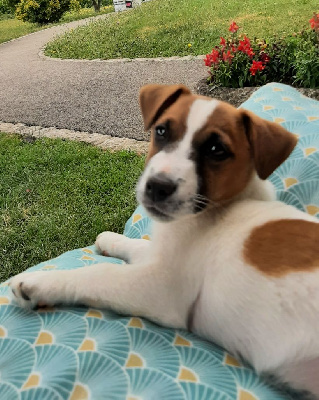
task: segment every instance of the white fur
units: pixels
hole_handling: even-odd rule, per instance
[[[168,223],[155,222],[152,242],[127,238],[113,233],[104,233],[98,236],[96,246],[102,252],[127,260],[130,264],[123,266],[108,264],[102,264],[69,271],[35,272],[20,274],[12,279],[11,286],[20,305],[27,307],[42,303],[48,304],[63,303],[81,303],[98,307],[109,307],[117,311],[147,317],[163,325],[179,328],[187,328],[190,313],[193,313],[192,330],[203,337],[216,342],[235,354],[240,354],[260,372],[272,372],[294,387],[311,390],[319,400],[319,272],[292,273],[281,277],[268,277],[246,263],[242,256],[243,245],[253,228],[268,221],[280,219],[302,219],[318,223],[316,219],[289,206],[272,200],[274,194],[269,183],[263,182],[254,174],[250,183],[241,195],[230,205],[216,213],[210,210]],[[172,153],[161,152],[152,158],[140,181],[138,190],[141,194],[148,178],[163,167],[167,173],[185,180],[185,186],[179,190],[178,196],[187,196],[194,191],[195,177],[194,165],[187,158],[192,136],[200,127],[214,107],[212,102],[195,103],[188,120],[188,130],[184,138]],[[23,293],[31,298],[27,301],[22,298]]]

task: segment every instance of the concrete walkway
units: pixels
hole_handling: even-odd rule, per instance
[[[147,136],[143,131],[138,102],[138,93],[141,86],[147,83],[183,83],[193,89],[198,81],[207,75],[203,60],[196,58],[192,59],[134,60],[95,61],[75,60],[58,60],[44,57],[41,50],[54,36],[74,27],[88,23],[88,19],[46,29],[0,45],[0,122],[13,123],[21,123],[31,126],[50,127],[129,138],[140,140],[147,140]],[[94,18],[109,18],[106,15]]]

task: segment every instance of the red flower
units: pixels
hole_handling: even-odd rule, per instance
[[[228,50],[227,53],[223,52],[222,57],[223,57],[223,61],[226,62],[227,60],[230,64],[231,63],[231,59],[235,56],[230,52],[232,51]]]
[[[260,59],[264,64],[268,63],[271,59],[269,55],[266,53],[262,52],[260,55]]]
[[[232,52],[236,53],[238,49],[232,44],[231,47]]]
[[[220,46],[221,44],[224,48],[226,45],[226,41],[224,37],[220,37]]]
[[[253,57],[255,53],[254,53],[252,48],[251,45],[250,39],[246,36],[244,36],[244,40],[239,41],[238,49],[236,50],[244,52],[246,54],[251,58]]]
[[[235,33],[239,28],[237,24],[233,21],[230,26],[229,29],[230,32]]]
[[[207,54],[204,60],[206,66],[211,67],[213,63],[214,64],[218,64],[219,62],[219,51],[215,49],[213,49],[211,53],[212,54]]]
[[[319,31],[319,14],[315,14],[315,12],[313,18],[309,20],[310,24],[312,29],[317,30]]]
[[[257,71],[261,71],[266,68],[265,67],[261,61],[253,61],[252,65],[249,70],[250,70],[251,75],[254,76],[255,76],[255,75]]]

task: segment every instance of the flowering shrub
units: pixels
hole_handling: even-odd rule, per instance
[[[64,13],[70,9],[71,0],[21,0],[17,7],[16,11],[16,15],[19,20],[42,24],[45,24],[59,21]]]
[[[230,33],[227,38],[223,37],[220,38],[220,44],[214,47],[209,55],[208,53],[204,60],[206,66],[210,68],[209,83],[215,86],[235,87],[256,86],[273,81],[282,82],[298,86],[311,87],[319,87],[319,14],[314,14],[313,18],[309,20],[310,24],[310,28],[286,38],[275,38],[268,40],[251,39],[245,35],[238,34],[239,26],[233,21],[228,29]]]

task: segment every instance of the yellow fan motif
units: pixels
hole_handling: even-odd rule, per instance
[[[241,390],[239,396],[238,400],[259,400],[258,398],[251,394],[251,393],[244,390]]]
[[[82,251],[89,254],[93,254],[93,251],[89,249],[85,248],[83,249],[82,250]]]
[[[142,219],[142,216],[139,214],[135,214],[133,217],[133,224],[137,222],[141,219]]]
[[[134,353],[130,353],[129,357],[125,365],[126,368],[139,368],[144,366],[144,362],[142,358],[138,355]]]
[[[177,346],[186,346],[190,347],[192,345],[191,342],[179,335],[177,335],[174,341],[174,345]]]
[[[280,117],[276,117],[275,119],[274,117],[274,122],[277,123],[281,123],[287,121],[285,119]]]
[[[84,386],[80,384],[76,384],[71,395],[70,400],[88,400],[90,397],[88,391]]]
[[[132,317],[129,322],[128,325],[130,327],[140,328],[143,329],[144,327],[144,326],[140,318],[134,317]]]
[[[9,298],[5,297],[0,297],[0,305],[3,304],[9,304],[10,302]]]
[[[88,339],[90,338],[86,339],[85,339],[79,348],[78,351],[95,351],[96,349],[96,343],[94,339]]]
[[[1,326],[0,327],[0,338],[3,338],[7,336],[7,333],[5,328]]]
[[[35,344],[36,345],[41,345],[52,344],[54,343],[54,339],[52,333],[51,333],[47,331],[41,331],[37,340]]]
[[[308,121],[314,121],[319,120],[319,117],[317,116],[309,116],[307,117]]]
[[[54,265],[47,265],[41,268],[43,270],[47,270],[54,269],[57,267]]]
[[[305,108],[298,106],[294,106],[294,108],[293,106],[294,110],[302,110]]]
[[[309,215],[314,215],[318,213],[319,213],[319,207],[314,205],[310,205],[306,206],[307,213],[311,214]]]
[[[88,256],[84,255],[86,256],[82,256],[81,259],[82,260],[96,260],[92,257]]]
[[[266,111],[271,110],[275,108],[274,106],[266,105],[264,107],[263,105],[263,110]]]
[[[286,189],[299,182],[298,181],[296,178],[294,178],[288,177],[290,178],[285,178],[284,181],[285,187]]]
[[[240,362],[237,359],[230,355],[231,354],[226,353],[225,356],[224,360],[224,364],[228,365],[229,366],[241,367],[242,366]]]
[[[278,92],[283,91],[283,89],[275,87],[272,89],[274,92]]]
[[[317,148],[313,147],[308,148],[304,149],[305,155],[308,156],[312,154],[317,151]]]
[[[147,240],[151,240],[149,235],[147,234],[146,234],[142,236],[142,239]]]
[[[40,380],[40,376],[37,374],[34,373],[30,375],[26,383],[23,385],[22,390],[28,389],[32,387],[36,387],[39,386]]]
[[[140,400],[138,398],[134,397],[130,397],[132,396],[126,398],[128,399],[125,400]]]
[[[180,371],[178,378],[179,380],[183,381],[198,382],[198,379],[194,371],[191,371],[190,369],[183,367]]]
[[[102,319],[103,317],[103,315],[101,311],[93,309],[91,309],[84,315],[87,317],[92,317]]]
[[[282,100],[285,101],[291,101],[293,100],[289,97],[282,97]]]

